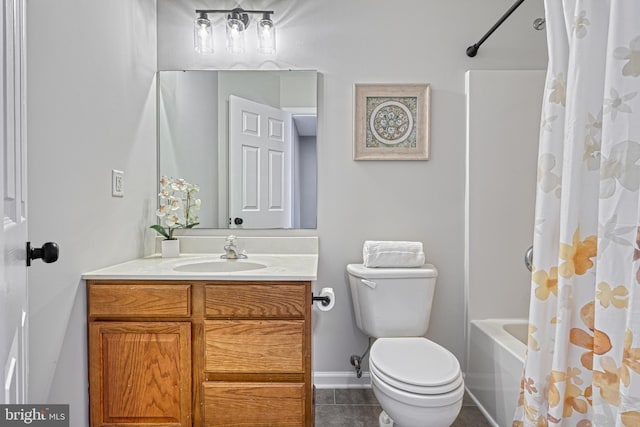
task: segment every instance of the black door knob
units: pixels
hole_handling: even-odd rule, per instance
[[[243,223],[243,219],[239,217],[235,217],[237,218],[234,218],[234,224],[237,225],[242,225]]]
[[[46,263],[51,263],[57,261],[59,254],[59,246],[54,242],[48,242],[44,244],[41,248],[32,248],[30,242],[27,242],[27,251],[26,262],[27,266],[31,266],[31,260],[38,259],[42,259]]]

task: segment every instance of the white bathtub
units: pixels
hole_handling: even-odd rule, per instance
[[[493,421],[494,426],[505,427],[511,427],[520,388],[520,384],[524,363],[528,330],[528,321],[524,319],[491,319],[471,321],[469,331],[469,343],[467,371],[465,375],[465,382],[467,390],[483,413]]]

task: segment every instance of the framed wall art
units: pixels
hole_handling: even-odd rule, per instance
[[[355,100],[354,160],[429,160],[429,108],[430,88],[429,84],[355,84],[354,94]]]

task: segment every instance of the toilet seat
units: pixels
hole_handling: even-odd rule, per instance
[[[402,382],[390,377],[379,371],[374,363],[370,363],[370,374],[376,376],[378,380],[395,389],[403,391],[408,393],[427,396],[430,395],[439,395],[448,393],[457,389],[464,384],[461,372],[456,379],[449,384],[447,384],[440,386],[429,387],[412,385]]]
[[[457,390],[464,384],[459,364],[454,355],[443,347],[425,338],[419,337],[381,338],[375,341],[370,351],[370,367],[372,374],[391,387],[405,392],[423,395],[441,395]]]
[[[388,404],[390,398],[395,405],[399,403],[404,407],[423,408],[438,408],[450,406],[461,406],[464,393],[464,385],[460,384],[457,388],[449,392],[440,394],[420,394],[408,392],[392,386],[383,381],[371,370],[372,387],[383,409],[390,409],[386,412],[395,420],[397,419],[392,412],[390,407],[384,404],[378,393],[381,393],[387,397],[386,402]],[[460,409],[458,407],[455,412],[456,416]]]

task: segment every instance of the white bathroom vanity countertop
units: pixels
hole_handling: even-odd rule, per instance
[[[246,251],[247,259],[229,260],[220,259],[222,252],[212,252],[210,248],[221,248],[224,243],[224,237],[205,238],[214,242],[206,242],[200,237],[181,238],[181,256],[174,258],[164,258],[157,254],[84,273],[81,279],[90,280],[214,280],[237,281],[308,281],[317,279],[318,253],[318,237],[274,238],[238,238],[238,248]],[[244,264],[260,264],[258,269],[242,269]],[[234,271],[219,271],[229,269]],[[212,266],[210,272],[208,266]]]

